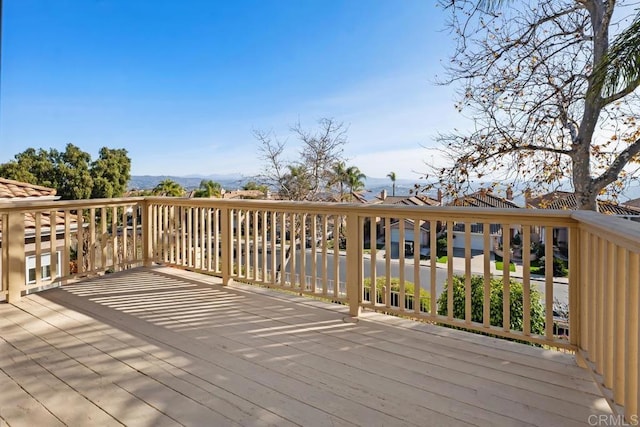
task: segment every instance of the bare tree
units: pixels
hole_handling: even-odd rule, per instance
[[[468,132],[455,131],[440,136],[444,153],[453,163],[435,171],[441,184],[452,194],[474,180],[485,179],[530,182],[540,188],[549,188],[566,179],[573,185],[579,208],[596,210],[596,196],[606,191],[615,196],[632,179],[637,177],[640,148],[640,99],[636,90],[640,82],[637,72],[619,72],[620,67],[611,66],[612,61],[638,60],[640,50],[633,42],[637,37],[638,16],[630,2],[610,0],[565,0],[532,2],[504,1],[443,0],[439,3],[451,12],[451,28],[458,43],[442,83],[461,85],[457,109],[468,112],[475,126]]]
[[[343,148],[347,141],[347,127],[342,123],[338,123],[334,119],[324,118],[318,121],[319,129],[313,132],[303,129],[299,123],[292,127],[291,129],[302,143],[300,154],[303,163],[307,169],[308,173],[311,178],[310,194],[312,198],[319,193],[328,189],[332,180],[333,170],[334,165],[343,160]]]
[[[343,148],[347,141],[347,126],[330,118],[323,118],[318,121],[318,129],[313,131],[304,129],[299,122],[290,129],[300,144],[299,161],[288,161],[283,158],[287,144],[271,132],[254,131],[254,135],[260,144],[259,148],[264,165],[263,171],[259,178],[263,183],[277,190],[281,197],[291,200],[318,200],[323,193],[329,190],[334,181],[334,166],[338,163],[343,161]]]

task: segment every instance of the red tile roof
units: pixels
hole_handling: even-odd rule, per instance
[[[48,197],[55,196],[57,190],[55,189],[36,185],[2,178],[0,178],[0,199],[26,198],[27,197]]]
[[[427,196],[419,194],[409,196],[387,196],[383,199],[381,196],[377,196],[371,203],[378,204],[387,204],[385,205],[393,204],[413,206],[438,206],[441,204],[436,200],[432,199]]]
[[[562,191],[555,191],[528,200],[527,205],[534,208],[543,209],[573,210],[577,210],[577,200],[574,193]],[[640,216],[640,209],[631,206],[619,205],[612,202],[601,200],[597,200],[597,208],[600,213],[611,215],[626,216]]]
[[[507,199],[493,195],[491,192],[481,190],[474,193],[460,197],[452,201],[449,205],[452,206],[471,207],[494,208],[521,208],[517,204]]]
[[[0,200],[20,200],[28,198],[34,198],[45,197],[51,200],[56,194],[56,189],[46,187],[23,182],[0,178]],[[25,229],[35,229],[36,217],[35,213],[25,213]],[[64,225],[64,212],[56,212],[53,222],[54,227],[59,227]],[[41,227],[48,228],[51,226],[51,216],[49,212],[41,214]],[[76,223],[75,216],[72,216],[71,223]]]

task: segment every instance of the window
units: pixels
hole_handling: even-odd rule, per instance
[[[36,256],[26,256],[26,268],[27,284],[36,284]],[[51,280],[51,258],[50,253],[41,254],[41,280]],[[61,277],[61,262],[62,258],[60,250],[56,254],[57,261],[56,266],[56,276]]]

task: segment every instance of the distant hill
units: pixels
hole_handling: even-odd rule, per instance
[[[254,178],[237,174],[226,174],[224,175],[195,176],[197,175],[183,176],[161,175],[160,176],[144,175],[136,175],[132,176],[129,182],[129,189],[133,190],[152,189],[163,180],[170,179],[178,183],[188,190],[194,189],[199,187],[201,180],[206,179],[212,180],[221,184],[224,189],[231,190],[238,189]],[[384,189],[391,195],[391,181],[387,178],[366,178],[366,198],[373,198]],[[414,189],[414,183],[419,181],[401,180],[396,180],[396,194],[399,195],[409,194],[409,190]]]
[[[129,183],[129,189],[133,190],[150,189],[154,188],[157,184],[166,179],[170,179],[176,182],[188,190],[191,190],[199,187],[200,183],[203,179],[207,179],[215,181],[221,184],[223,188],[230,190],[241,188],[247,182],[252,179],[238,174],[232,175],[221,175],[199,176],[177,176],[163,175],[159,176],[143,175],[142,176],[136,175],[131,176]]]

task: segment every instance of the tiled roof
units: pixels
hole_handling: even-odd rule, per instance
[[[45,197],[49,199],[53,198],[56,194],[56,189],[41,186],[18,181],[0,178],[0,200],[4,200],[8,201],[14,199],[19,200],[27,198],[32,198]],[[35,225],[36,221],[35,214],[31,213],[25,213],[25,229],[35,229]],[[53,226],[56,227],[64,226],[64,212],[57,212],[53,220]],[[51,226],[51,217],[50,213],[41,213],[41,227],[48,228]],[[76,220],[72,218],[71,223],[75,224]]]
[[[486,191],[476,191],[478,192],[463,196],[452,201],[449,205],[452,206],[471,207],[494,208],[519,208],[521,207],[511,201],[501,197],[496,196]]]
[[[539,209],[577,210],[577,200],[574,193],[559,191],[555,191],[550,193],[528,200],[527,205]],[[628,216],[640,216],[640,209],[630,206],[620,205],[609,201],[597,200],[597,204],[598,212],[609,215]]]
[[[26,198],[27,197],[48,197],[55,196],[57,190],[55,189],[36,185],[2,178],[0,178],[0,199]]]
[[[411,196],[388,196],[383,199],[378,195],[371,203],[378,204],[395,204],[413,206],[439,206],[440,202],[423,195],[415,195]]]

